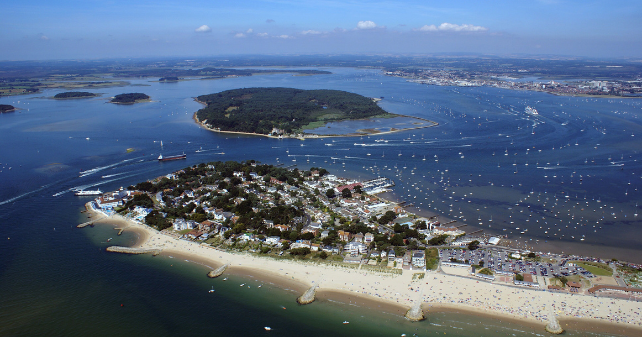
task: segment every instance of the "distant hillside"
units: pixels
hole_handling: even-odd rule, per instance
[[[151,98],[147,95],[142,93],[127,93],[123,94],[120,94],[115,96],[110,102],[112,103],[127,104],[131,104],[142,101],[148,100]]]
[[[99,95],[93,93],[87,92],[65,92],[57,94],[53,97],[56,99],[62,99],[81,98],[95,97]]]
[[[199,96],[198,100],[208,105],[197,112],[197,118],[209,127],[218,128],[222,131],[232,131],[265,134],[290,134],[301,130],[307,125],[316,122],[324,122],[366,118],[378,115],[389,114],[377,105],[372,99],[357,94],[335,90],[304,90],[288,88],[248,88],[230,90],[219,93]],[[277,133],[272,131],[278,129]]]
[[[16,110],[15,109],[15,107],[11,105],[0,104],[0,113],[9,112]]]

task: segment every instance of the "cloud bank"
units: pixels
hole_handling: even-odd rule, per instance
[[[373,29],[377,27],[377,25],[372,21],[359,21],[357,24],[357,29]]]
[[[443,23],[438,26],[434,25],[425,25],[416,30],[420,31],[431,32],[442,31],[463,32],[461,31],[469,32],[473,32],[486,31],[489,29],[481,26],[477,26],[469,24],[464,24],[460,25],[448,23]]]

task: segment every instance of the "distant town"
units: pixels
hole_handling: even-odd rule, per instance
[[[529,76],[530,71],[526,69],[517,70],[517,73],[495,73],[491,72],[445,69],[421,69],[411,68],[391,71],[385,71],[385,75],[405,78],[412,82],[429,85],[469,87],[486,86],[506,89],[539,91],[557,95],[588,96],[599,96],[638,97],[642,96],[642,77],[634,80],[562,80],[525,80],[519,79]]]
[[[408,212],[403,204],[388,201],[376,196],[394,185],[394,181],[384,177],[362,182],[340,178],[319,167],[308,170],[291,169],[249,161],[244,162],[214,162],[191,167],[116,191],[103,194],[88,204],[92,209],[108,216],[118,213],[134,221],[154,228],[169,236],[231,251],[242,251],[277,258],[332,264],[396,274],[406,270],[426,271],[437,270],[462,277],[558,292],[565,292],[642,299],[642,266],[625,262],[588,257],[548,254],[505,247],[507,238],[466,232],[454,221],[442,224],[434,217],[424,217]]]

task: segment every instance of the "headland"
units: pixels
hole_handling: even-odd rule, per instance
[[[476,257],[480,251],[492,256],[490,248],[502,251],[490,237],[468,242],[467,249],[461,249],[463,240],[456,230],[406,212],[400,206],[364,193],[370,185],[342,180],[317,169],[306,172],[288,170],[247,162],[237,164],[216,162],[193,167],[134,186],[132,190],[111,192],[86,205],[93,212],[103,212],[111,217],[99,222],[117,224],[120,229],[137,231],[140,239],[134,247],[167,255],[184,257],[205,267],[204,274],[223,265],[230,266],[224,273],[250,274],[301,292],[316,285],[319,297],[347,301],[358,300],[372,307],[403,314],[415,304],[423,304],[424,316],[436,311],[454,310],[518,321],[543,330],[552,312],[564,325],[568,322],[578,328],[637,335],[642,331],[641,304],[638,293],[613,286],[595,290],[601,278],[542,277],[520,271],[522,266],[530,269],[538,261],[556,262],[560,272],[587,275],[584,270],[568,262],[589,258],[554,256],[540,253],[505,250],[512,258],[500,254],[497,266],[491,266],[490,260],[480,260]],[[347,212],[356,214],[368,209],[372,215],[364,220],[351,219]],[[162,204],[164,211],[177,218],[163,217],[155,208]],[[104,202],[119,202],[118,214]],[[184,190],[179,196],[167,193],[167,188]],[[512,264],[515,271],[508,271],[501,265]],[[479,272],[484,263],[490,272]],[[195,200],[200,204],[187,212]],[[180,215],[174,209],[180,209],[187,213]],[[172,187],[179,180],[186,184]],[[211,202],[223,208],[210,207]]]

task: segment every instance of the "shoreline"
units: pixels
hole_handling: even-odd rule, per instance
[[[642,330],[642,318],[637,314],[625,322],[613,322],[613,317],[619,317],[623,314],[617,310],[633,313],[642,310],[642,303],[611,298],[555,293],[525,288],[517,288],[501,284],[484,282],[431,271],[425,273],[425,278],[420,281],[412,281],[413,271],[405,271],[400,275],[373,272],[323,264],[303,263],[292,260],[281,260],[249,254],[224,251],[209,246],[175,238],[120,216],[103,219],[97,222],[122,225],[125,231],[134,231],[140,234],[134,247],[162,249],[162,255],[179,256],[192,262],[200,264],[211,270],[223,264],[230,264],[226,273],[266,280],[276,286],[301,293],[312,285],[319,285],[318,300],[329,300],[352,304],[403,316],[415,300],[421,298],[424,312],[461,312],[473,315],[517,322],[522,325],[543,331],[546,324],[546,311],[544,307],[555,306],[559,320],[565,328],[568,322],[574,329],[623,333],[632,336],[639,335]],[[597,311],[592,318],[585,318],[583,310]],[[581,310],[581,314],[573,313]]]

